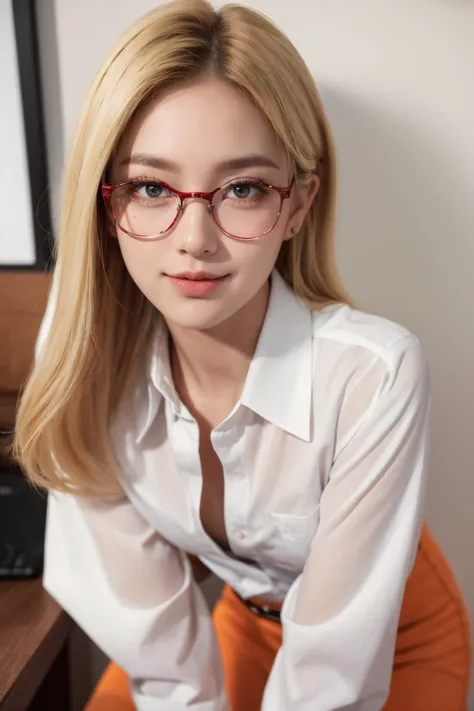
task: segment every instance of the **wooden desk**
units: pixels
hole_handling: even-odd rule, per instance
[[[71,620],[43,589],[39,579],[20,581],[0,581],[0,711],[69,711],[68,637],[72,626]],[[11,431],[15,420],[15,410],[18,393],[30,369],[33,358],[34,345],[47,300],[51,278],[51,273],[5,271],[0,274],[0,415],[0,430]],[[10,468],[9,459],[4,448],[11,443],[11,437],[0,435],[0,467]]]
[[[68,653],[68,638],[73,624],[69,617],[46,592],[42,587],[40,579],[21,581],[0,581],[0,711],[70,711],[70,701]]]

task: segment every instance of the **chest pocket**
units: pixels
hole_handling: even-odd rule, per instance
[[[316,533],[319,522],[319,504],[309,515],[299,516],[281,513],[270,513],[271,523],[271,542],[269,548],[271,562],[280,568],[297,572],[301,572],[309,553],[312,541]]]

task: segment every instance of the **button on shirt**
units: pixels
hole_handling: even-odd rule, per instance
[[[176,393],[171,376],[166,328],[160,328],[144,375],[126,417],[118,417],[112,431],[125,498],[115,503],[97,503],[54,492],[49,499],[44,585],[95,642],[129,674],[134,703],[139,711],[228,711],[219,651],[210,615],[185,553],[193,554],[243,597],[260,596],[269,601],[282,601],[283,640],[265,689],[262,711],[379,711],[388,695],[398,620],[406,579],[414,562],[423,513],[429,391],[426,365],[417,339],[399,325],[340,304],[313,311],[299,301],[275,271],[268,310],[240,400],[226,419],[213,430],[210,439],[223,467],[225,486],[224,515],[231,552],[225,552],[206,534],[199,515],[202,486],[198,425]]]

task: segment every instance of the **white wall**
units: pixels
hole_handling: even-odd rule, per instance
[[[471,512],[474,500],[474,376],[474,42],[474,2],[470,0],[292,0],[252,0],[244,3],[268,14],[293,39],[318,81],[334,130],[340,158],[340,192],[338,251],[344,279],[361,306],[404,323],[421,337],[431,364],[434,390],[434,426],[428,520],[452,563],[474,618],[473,520]],[[36,0],[40,11],[52,183],[58,184],[64,145],[70,138],[81,101],[99,63],[120,32],[140,14],[158,4],[153,0],[81,0]]]
[[[2,0],[0,6],[0,157],[0,265],[9,265],[26,266],[34,264],[36,259],[36,248],[34,234],[30,187],[22,104],[13,15],[13,6],[10,0]]]

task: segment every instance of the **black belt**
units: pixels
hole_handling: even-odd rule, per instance
[[[256,615],[263,618],[268,620],[274,622],[281,624],[281,615],[279,610],[270,607],[265,605],[263,606],[259,605],[241,597],[234,589],[233,591],[234,593],[241,602]]]

